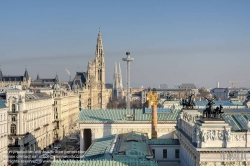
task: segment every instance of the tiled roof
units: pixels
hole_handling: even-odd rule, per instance
[[[142,166],[158,166],[157,161],[140,160],[130,159],[123,159],[119,160],[116,160],[118,161],[112,160],[90,160],[86,161],[66,160],[62,161],[58,160],[53,161],[51,164],[51,166],[129,166],[137,166],[135,165]]]
[[[6,107],[5,103],[1,100],[0,101],[0,108],[5,108]]]
[[[160,113],[171,113],[171,112],[170,108],[157,108],[157,112]],[[152,113],[152,108],[145,108],[145,113]]]
[[[78,119],[79,123],[130,123],[133,121],[143,123],[147,122],[151,122],[151,114],[145,113],[144,114],[142,109],[134,109],[136,110],[128,109],[107,109],[95,110],[91,110],[83,109],[79,114],[79,115]],[[164,122],[175,122],[179,112],[179,110],[173,110],[169,113],[158,113],[158,121],[159,123]]]
[[[148,139],[148,144],[153,145],[180,145],[180,143],[178,139],[150,139],[149,141]]]
[[[237,106],[235,105],[229,101],[227,100],[222,100],[220,101],[212,101],[215,103],[214,106],[221,106],[219,105],[226,106]],[[208,102],[204,100],[202,101],[195,101],[196,106],[206,106]]]
[[[244,130],[248,130],[248,129],[247,125],[250,118],[250,112],[248,113],[240,113],[236,114],[238,113],[226,114],[222,114],[222,117],[231,127],[232,125],[231,130],[235,131],[239,131],[243,129]]]
[[[118,143],[119,145],[117,149],[114,150],[118,152],[119,153],[116,155],[113,156],[114,159],[133,158],[140,159],[145,159],[146,156],[152,155],[149,150],[149,147],[147,143],[147,135],[146,137],[143,133],[135,132],[129,132],[131,133],[127,133],[119,135]],[[125,154],[119,154],[123,152]]]
[[[111,158],[109,152],[111,148],[112,142],[115,140],[116,136],[117,135],[110,135],[110,136],[98,139],[97,139],[93,142],[89,148],[85,153],[83,159],[86,160],[100,159],[104,159]]]

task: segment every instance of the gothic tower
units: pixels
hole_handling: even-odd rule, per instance
[[[95,81],[101,84],[102,88],[104,88],[105,84],[105,68],[104,53],[102,41],[102,39],[101,34],[99,29],[99,31],[97,41],[96,49],[95,54]]]
[[[115,66],[113,80],[113,99],[122,100],[123,98],[123,92],[122,77],[120,63],[119,61],[118,68],[116,63],[115,61]]]

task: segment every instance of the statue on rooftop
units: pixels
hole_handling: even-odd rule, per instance
[[[191,98],[195,95],[193,94],[189,95],[186,99],[182,99],[181,104],[183,106],[183,110],[184,108],[189,109],[193,109],[193,108],[195,105],[195,103],[193,99]]]
[[[203,117],[210,118],[221,118],[221,114],[225,112],[222,112],[223,107],[222,106],[221,104],[219,108],[218,106],[214,109],[213,110],[213,105],[216,104],[212,101],[214,101],[214,98],[208,99],[207,97],[206,99],[208,102],[207,106],[206,104],[206,108],[207,109],[203,110]]]
[[[233,91],[229,92],[229,97],[232,98],[236,98],[237,96],[237,92],[236,91]]]

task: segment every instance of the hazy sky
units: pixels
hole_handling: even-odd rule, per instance
[[[42,0],[38,1],[30,0],[13,0],[9,1],[0,1],[0,62],[3,74],[16,75],[23,75],[26,64],[31,77],[35,78],[38,71],[43,79],[54,77],[57,71],[60,80],[69,80],[64,68],[68,68],[73,78],[78,67],[80,71],[86,71],[88,61],[94,59],[95,48],[98,30],[100,26],[103,39],[106,65],[106,82],[111,83],[113,78],[114,60],[121,62],[124,86],[126,86],[126,63],[120,60],[125,56],[125,52],[130,51],[132,57],[136,59],[131,64],[131,87],[145,86],[158,87],[160,83],[165,83],[172,87],[176,84],[187,83],[193,83],[199,87],[214,87],[219,80],[221,87],[230,86],[228,80],[244,80],[244,83],[235,83],[236,86],[245,86],[250,87],[250,79],[249,75],[250,67],[250,0],[214,0],[198,1],[182,0],[178,1],[170,0],[159,0],[155,1],[149,0],[108,0],[104,1],[78,0]]]

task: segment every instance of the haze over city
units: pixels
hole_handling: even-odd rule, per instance
[[[76,71],[86,71],[88,62],[94,58],[97,35],[100,26],[104,46],[106,69],[106,83],[112,83],[115,60],[121,62],[124,86],[126,81],[126,63],[121,61],[127,51],[131,51],[131,57],[136,58],[131,64],[131,87],[147,86],[156,87],[160,84],[164,83],[173,88],[175,84],[188,83],[193,83],[199,87],[214,88],[219,81],[221,87],[230,87],[229,80],[244,80],[245,82],[235,84],[236,87],[249,87],[250,79],[248,75],[249,68],[250,36],[250,1],[179,1],[134,1],[129,1],[0,1],[0,46],[1,68],[4,74],[16,75],[23,74],[26,64],[30,75],[34,79],[39,71],[41,78],[54,78],[57,71],[60,80],[68,81],[68,76],[64,68],[68,68],[71,73],[71,79],[75,76]]]

